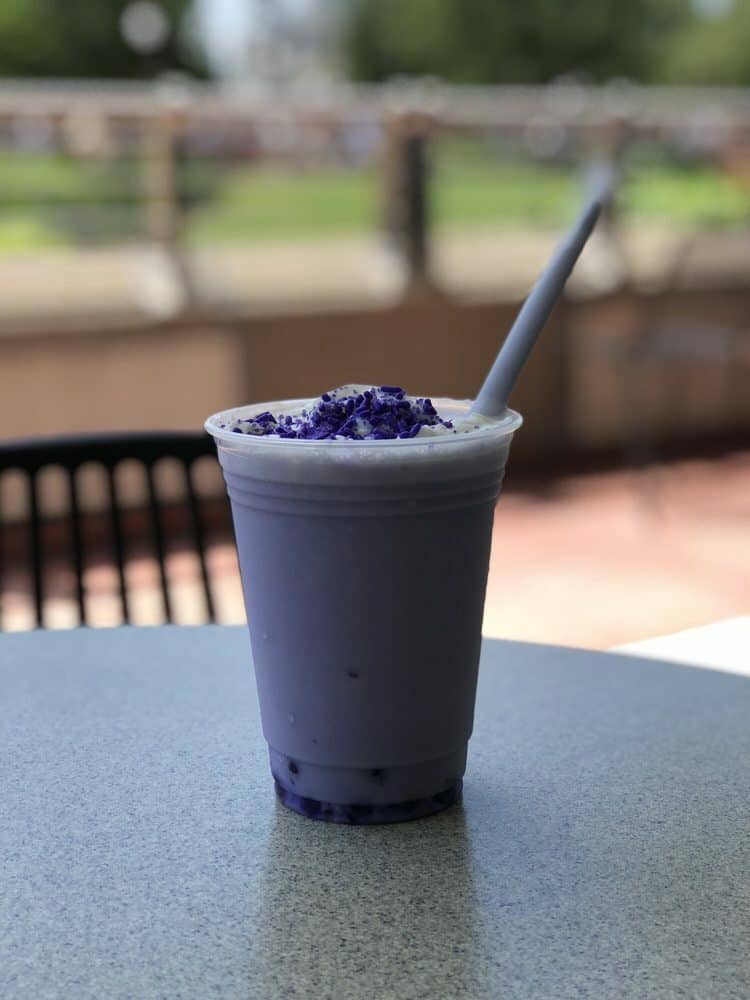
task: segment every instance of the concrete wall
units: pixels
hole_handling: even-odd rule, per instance
[[[475,392],[517,310],[517,303],[460,304],[435,297],[390,309],[297,316],[274,315],[80,332],[33,330],[0,336],[0,437],[119,428],[199,428],[207,413],[243,402],[317,394],[325,388],[350,381],[400,383],[414,391],[467,398]],[[569,302],[557,310],[511,402],[527,418],[513,454],[517,461],[541,463],[556,453],[617,447],[631,430],[635,412],[649,433],[664,435],[750,428],[750,338],[742,334],[750,306],[750,291],[705,291],[674,294],[668,301],[630,295],[585,302]],[[677,355],[661,359],[651,351],[639,361],[628,360],[628,350],[650,324],[668,322],[675,332],[670,349]],[[710,329],[724,324],[739,332],[730,338]]]
[[[622,295],[569,308],[566,315],[567,401],[568,440],[574,448],[585,451],[613,448],[638,436],[654,442],[724,434],[742,437],[745,430],[750,448],[750,292],[742,290],[704,289],[662,295]]]

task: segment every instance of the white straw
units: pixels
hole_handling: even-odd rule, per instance
[[[509,395],[553,308],[562,294],[565,285],[595,225],[603,206],[611,196],[613,180],[611,172],[598,174],[584,209],[566,237],[559,245],[523,305],[494,362],[478,394],[472,411],[490,417],[499,416],[506,408]]]

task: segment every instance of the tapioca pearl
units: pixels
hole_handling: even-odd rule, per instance
[[[438,793],[432,797],[433,801],[440,805],[450,805],[457,801],[461,791],[461,781],[454,781],[451,786],[443,791]]]
[[[369,817],[373,814],[373,806],[369,804],[359,803],[349,805],[344,807],[344,813],[348,822],[355,824]]]
[[[414,812],[416,808],[420,805],[422,800],[410,800],[398,804],[398,808],[405,813],[410,813]]]
[[[321,804],[318,800],[303,796],[297,796],[297,800],[301,811],[307,816],[311,818],[315,818],[320,814]]]
[[[359,671],[351,669],[346,671],[348,677],[352,679],[359,679],[360,675]]]
[[[289,759],[287,765],[288,769],[291,774],[295,775],[299,774],[299,767],[297,763],[293,760]]]

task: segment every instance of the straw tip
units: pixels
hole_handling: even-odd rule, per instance
[[[617,172],[613,165],[606,163],[597,163],[588,173],[586,186],[588,190],[590,201],[597,204],[601,209],[610,203],[613,197],[617,180]]]

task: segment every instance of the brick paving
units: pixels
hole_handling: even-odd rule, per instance
[[[750,594],[750,453],[742,452],[718,459],[682,461],[638,471],[621,471],[561,479],[539,490],[522,493],[511,489],[502,498],[496,513],[484,632],[490,636],[547,641],[599,649],[748,613]]]
[[[626,470],[570,476],[526,487],[513,482],[513,472],[496,512],[484,631],[489,636],[603,648],[743,614],[750,610],[750,450],[711,459],[680,461],[642,470]],[[243,622],[243,609],[236,559],[227,523],[216,520],[209,534],[208,559],[221,623]],[[188,624],[205,620],[196,560],[178,529],[169,546],[167,565],[177,622]],[[162,621],[157,569],[145,543],[132,547],[127,573],[134,623],[146,625]],[[86,567],[87,608],[92,625],[105,626],[119,623],[115,573],[106,546],[101,545]],[[63,629],[76,623],[72,575],[53,551],[47,584],[46,624]],[[13,629],[31,628],[33,619],[28,579],[18,566],[6,574],[5,625]]]

